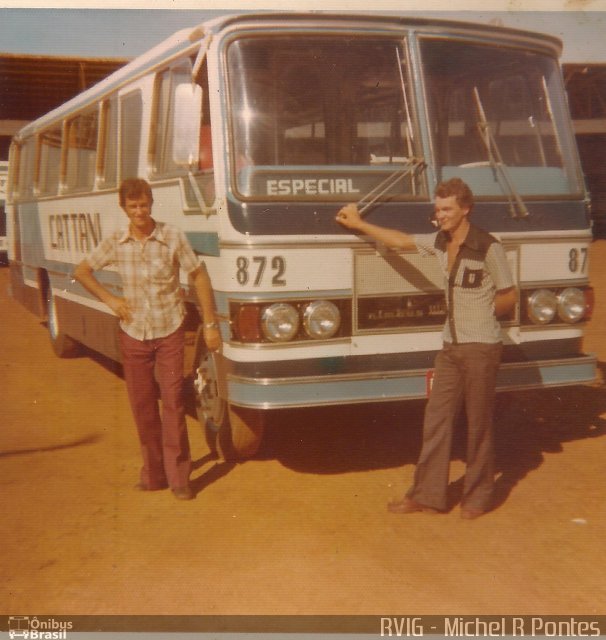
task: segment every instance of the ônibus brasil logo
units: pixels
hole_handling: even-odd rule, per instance
[[[40,619],[36,616],[9,616],[9,636],[10,640],[21,638],[25,640],[67,640],[67,631],[72,629],[72,622],[55,620],[54,618],[48,618]]]

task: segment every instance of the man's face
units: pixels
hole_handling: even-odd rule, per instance
[[[133,229],[145,232],[149,231],[153,226],[151,215],[152,206],[148,196],[144,195],[139,197],[133,198],[126,197],[124,206],[123,208],[129,219],[133,228]]]
[[[469,212],[469,208],[459,206],[455,196],[441,197],[435,197],[435,218],[439,224],[441,230],[451,233],[455,231],[466,218]]]

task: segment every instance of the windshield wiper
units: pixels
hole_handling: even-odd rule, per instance
[[[405,163],[405,166],[393,172],[361,198],[357,204],[360,215],[365,215],[379,199],[383,197],[386,193],[396,185],[398,181],[410,175],[415,179],[426,169],[427,165],[423,158],[417,158],[413,156],[413,141],[414,132],[403,70],[402,61],[400,54],[400,47],[396,45],[396,53],[403,103],[406,115],[406,140],[409,157],[398,157],[397,160]],[[383,158],[376,158],[371,155],[371,163],[378,163]],[[396,158],[390,157],[390,162],[393,162]]]
[[[367,193],[358,200],[357,205],[360,215],[365,215],[376,202],[381,198],[402,179],[411,174],[415,179],[427,166],[423,158],[418,158],[412,157],[405,160],[406,166],[394,171]]]
[[[487,151],[489,163],[498,175],[500,175],[505,185],[506,194],[508,198],[511,216],[514,218],[523,218],[529,215],[528,209],[516,189],[508,171],[507,166],[503,161],[499,147],[494,137],[486,117],[483,105],[480,98],[478,88],[474,87],[473,91],[479,118],[478,127],[483,141]]]

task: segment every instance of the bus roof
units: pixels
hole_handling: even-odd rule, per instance
[[[88,103],[108,95],[131,79],[146,72],[167,59],[178,56],[189,50],[195,51],[204,36],[214,34],[231,27],[247,27],[279,22],[286,26],[305,22],[322,23],[326,26],[351,23],[361,23],[394,28],[414,28],[418,32],[429,33],[474,34],[494,37],[499,36],[505,41],[536,46],[550,50],[553,55],[560,56],[562,49],[562,40],[550,35],[499,26],[468,22],[430,18],[399,16],[387,14],[342,12],[268,12],[234,13],[216,17],[197,25],[180,30],[82,93],[25,126],[16,134],[15,139],[23,139],[66,115],[79,106],[83,107]]]
[[[267,12],[257,12],[228,14],[210,19],[199,26],[212,31],[218,31],[232,25],[251,23],[258,23],[262,21],[281,21],[285,23],[307,20],[333,22],[360,22],[389,24],[401,27],[411,27],[431,31],[446,29],[450,32],[456,30],[467,33],[472,31],[529,41],[538,42],[560,54],[562,49],[562,40],[550,34],[497,25],[440,18],[398,15],[382,12],[339,12],[335,11],[283,12]]]

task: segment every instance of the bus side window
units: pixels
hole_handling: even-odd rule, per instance
[[[141,91],[136,90],[121,97],[120,156],[120,180],[139,176],[139,158],[143,109],[143,101]]]
[[[28,199],[33,196],[35,169],[35,153],[36,137],[31,137],[20,147],[19,160],[18,185],[18,195],[20,200]]]
[[[197,79],[202,89],[202,100],[199,153],[198,166],[200,173],[197,177],[197,181],[206,207],[212,207],[215,202],[214,161],[213,160],[212,131],[210,113],[210,97],[207,62],[205,60]]]
[[[98,187],[102,188],[111,188],[116,186],[117,182],[117,155],[118,119],[117,102],[115,97],[103,102],[101,110],[101,118],[97,164]]]
[[[212,138],[212,132],[210,116],[210,96],[208,80],[208,70],[207,63],[205,60],[197,80],[202,88],[202,107],[200,133],[199,160],[199,168],[202,172],[214,169],[213,159]]]
[[[47,130],[40,134],[39,147],[38,189],[41,196],[46,196],[57,195],[59,189],[61,160],[62,136],[62,127],[61,126]]]
[[[70,120],[68,124],[67,151],[66,190],[76,192],[89,191],[93,188],[95,179],[98,127],[98,111],[96,105],[95,108]]]

